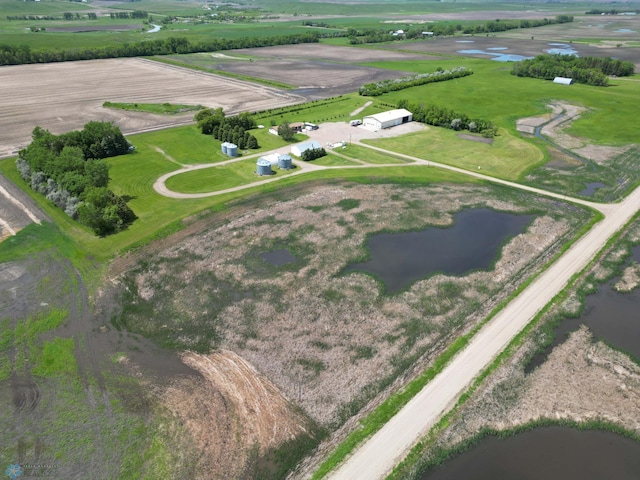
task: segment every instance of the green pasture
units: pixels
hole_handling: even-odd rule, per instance
[[[276,165],[272,170],[274,175],[268,176],[260,176],[256,174],[256,159],[243,160],[215,167],[186,172],[167,179],[166,187],[173,191],[183,193],[203,193],[217,191],[253,183],[259,181],[275,177],[279,177],[292,173],[296,169],[286,170],[279,170]]]
[[[326,156],[315,159],[309,162],[318,165],[330,167],[345,166],[353,166],[362,165],[358,162],[355,162],[351,160],[345,158],[338,154],[333,154],[329,152]],[[340,149],[338,150],[341,152],[343,151]]]
[[[518,180],[526,171],[539,165],[544,161],[544,156],[541,150],[530,143],[514,136],[510,132],[502,130],[491,144],[460,138],[460,132],[437,127],[427,127],[425,131],[412,133],[400,137],[369,140],[364,140],[363,143],[400,153],[432,161],[451,165],[508,180]]]
[[[181,113],[194,112],[204,108],[202,105],[189,105],[164,103],[160,104],[156,103],[128,103],[110,102],[108,101],[103,103],[103,107],[128,111],[137,111],[149,113],[172,115]]]
[[[340,149],[339,151],[341,155],[346,156],[371,164],[403,164],[410,163],[413,161],[374,150],[354,144],[348,143],[345,149]]]
[[[561,101],[588,108],[587,112],[566,129],[567,133],[597,144],[622,145],[637,142],[636,111],[640,101],[640,90],[637,82],[624,79],[612,79],[610,87],[597,87],[575,84],[567,87],[544,80],[514,77],[510,74],[511,66],[507,63],[461,57],[456,59],[440,59],[435,61],[413,62],[378,62],[367,65],[385,68],[420,72],[432,72],[436,67],[449,68],[464,66],[473,70],[475,74],[463,78],[420,86],[386,94],[378,98],[383,101],[394,104],[403,98],[412,103],[434,104],[464,113],[471,117],[487,119],[500,126],[513,132],[519,118],[549,113],[548,103]],[[639,79],[639,75],[634,75],[633,80]]]

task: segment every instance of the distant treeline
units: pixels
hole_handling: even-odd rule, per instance
[[[636,9],[627,9],[623,10],[613,9],[606,10],[596,9],[592,9],[584,13],[590,15],[618,15],[623,14],[634,13],[639,14],[640,10]]]
[[[0,44],[0,65],[12,65],[112,58],[178,54],[219,51],[232,49],[319,42],[319,35],[313,31],[308,33],[256,38],[245,37],[236,39],[213,38],[206,41],[194,42],[182,37],[172,37],[162,40],[157,40],[138,42],[132,44],[116,45],[99,48],[84,48],[57,50],[32,50],[28,45],[21,45],[17,46]]]
[[[110,19],[143,19],[148,18],[149,15],[147,11],[135,10],[131,12],[110,12]]]
[[[457,33],[470,34],[485,34],[523,28],[533,28],[556,24],[569,23],[574,21],[574,17],[567,15],[559,15],[552,19],[545,18],[541,19],[506,21],[498,20],[476,25],[463,26],[462,24],[452,25],[454,24],[429,25],[429,29],[428,36],[451,36]],[[351,44],[377,43],[398,40],[424,38],[425,25],[421,26],[413,26],[408,29],[404,33],[395,35],[387,30],[373,29],[358,30],[354,28],[349,28],[346,33]],[[322,26],[331,27],[326,24]]]
[[[363,85],[359,89],[359,94],[363,96],[378,96],[389,92],[426,84],[430,83],[439,82],[462,77],[472,75],[474,71],[468,70],[464,67],[460,67],[450,70],[444,70],[440,69],[432,73],[427,73],[376,82]]]
[[[412,112],[413,120],[430,125],[447,128],[455,130],[467,130],[473,133],[480,133],[483,137],[491,138],[497,136],[497,129],[492,122],[481,119],[471,119],[468,115],[443,107],[439,107],[435,105],[411,104],[406,100],[402,100],[397,103],[397,108],[403,108]]]
[[[40,193],[70,216],[90,228],[98,235],[105,235],[121,230],[137,218],[123,198],[115,194],[106,187],[109,180],[108,165],[101,159],[129,152],[130,146],[119,129],[111,123],[94,121],[86,124],[82,131],[74,131],[57,136],[44,129],[37,127],[33,130],[32,141],[26,148],[20,151],[16,164],[21,177],[30,184],[32,189]]]
[[[557,55],[543,54],[531,59],[513,63],[512,75],[552,80],[556,77],[563,77],[572,78],[574,82],[597,86],[607,86],[609,82],[608,76],[631,76],[634,72],[635,65],[629,61],[615,60],[609,57],[579,57],[572,55]]]

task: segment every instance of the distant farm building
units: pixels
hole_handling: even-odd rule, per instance
[[[388,128],[410,122],[412,121],[412,113],[405,109],[396,109],[364,117],[363,124],[367,129],[378,130]]]
[[[305,127],[305,124],[302,122],[295,122],[289,124],[290,128],[295,132],[298,133],[302,132]]]
[[[316,141],[309,141],[294,145],[291,149],[291,153],[297,157],[301,157],[303,152],[310,149],[321,149],[322,147],[320,143]]]
[[[572,78],[560,77],[555,77],[553,81],[553,83],[561,84],[566,85],[570,85],[573,83],[573,79]]]

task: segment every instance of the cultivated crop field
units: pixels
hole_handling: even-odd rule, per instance
[[[7,66],[0,68],[0,121],[3,126],[0,136],[0,156],[9,156],[29,143],[32,129],[37,125],[57,134],[80,128],[91,120],[113,121],[126,133],[155,129],[192,122],[193,113],[169,117],[139,112],[128,112],[103,108],[104,101],[135,103],[175,103],[222,107],[227,114],[271,108],[303,102],[303,97],[241,81],[174,67],[141,59],[114,59],[39,65]]]

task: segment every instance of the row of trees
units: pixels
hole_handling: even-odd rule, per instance
[[[11,65],[111,58],[163,55],[218,51],[240,48],[250,48],[301,43],[311,43],[318,42],[320,36],[314,32],[300,34],[265,37],[244,37],[235,39],[213,38],[203,41],[191,41],[183,37],[177,37],[102,47],[52,50],[33,50],[27,45],[15,45],[0,44],[0,65]]]
[[[311,161],[322,157],[327,155],[326,151],[325,149],[321,147],[322,148],[314,148],[308,149],[302,152],[301,157],[302,161]]]
[[[148,18],[149,15],[147,11],[135,10],[131,12],[110,12],[110,19],[143,19]]]
[[[629,61],[616,60],[609,57],[579,57],[572,55],[555,54],[555,55],[544,54],[528,60],[514,63],[511,73],[516,76],[538,78],[551,80],[558,76],[572,78],[575,82],[598,86],[607,86],[609,82],[608,76],[628,76],[634,73],[635,65]]]
[[[617,15],[621,14],[630,13],[640,14],[640,10],[636,9],[624,9],[626,10],[612,9],[605,10],[599,9],[592,9],[584,13],[587,15]]]
[[[411,104],[406,100],[402,100],[398,103],[397,108],[404,108],[412,112],[413,116],[413,120],[430,125],[442,127],[457,130],[467,130],[473,133],[480,133],[483,137],[491,138],[497,136],[497,128],[492,122],[481,119],[472,119],[467,115],[447,108],[434,105],[415,104]]]
[[[85,125],[83,130],[57,136],[37,126],[33,131],[31,144],[19,152],[17,167],[22,178],[30,184],[31,188],[40,193],[70,216],[90,228],[98,235],[104,235],[119,231],[135,220],[136,216],[123,199],[107,188],[109,179],[108,166],[103,159],[130,151],[130,146],[118,128],[111,123],[99,122],[90,122]]]
[[[449,80],[474,74],[473,71],[469,70],[464,67],[458,67],[451,70],[444,70],[440,68],[432,73],[427,73],[370,83],[364,85],[359,88],[359,94],[363,96],[378,96],[389,92],[426,84],[431,83]]]
[[[216,139],[222,142],[231,142],[237,145],[239,149],[258,149],[259,145],[256,137],[249,133],[249,130],[256,128],[256,122],[250,113],[246,112],[240,114],[236,116],[226,117],[221,107],[219,107],[215,109],[205,109],[201,110],[195,115],[194,119],[197,123],[198,127],[203,134],[211,135]]]

